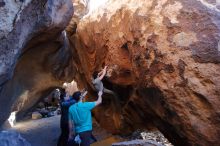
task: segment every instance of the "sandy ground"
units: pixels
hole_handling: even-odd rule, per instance
[[[24,138],[33,146],[56,146],[60,133],[60,126],[59,124],[60,120],[60,116],[55,116],[48,118],[44,118],[36,120],[29,120],[16,123],[15,127],[11,128],[19,132],[23,138]],[[97,124],[97,122],[93,121],[93,133],[99,142],[93,144],[92,146],[111,146],[111,143],[113,143],[117,141],[117,139],[110,134],[108,133]]]
[[[56,146],[56,144],[60,134],[60,128],[59,124],[60,120],[60,116],[52,116],[54,117],[40,119],[38,120],[30,120],[17,123],[15,127],[12,128],[14,129],[20,133],[22,137],[26,139],[32,146]]]
[[[60,133],[60,116],[55,116],[48,118],[44,118],[36,120],[31,120],[23,121],[15,124],[17,125],[11,129],[18,131],[21,135],[24,138],[33,146],[56,146]],[[159,131],[151,132],[146,132],[142,133],[141,131],[137,131],[132,134],[131,137],[121,139],[123,138],[120,137],[111,135],[98,125],[98,124],[94,119],[93,124],[93,135],[97,138],[98,142],[95,143],[90,146],[110,146],[113,144],[111,143],[116,143],[122,141],[127,141],[135,139],[140,138],[140,135],[143,135],[145,140],[153,140],[154,142],[158,142],[158,144],[161,144],[165,146],[173,146],[164,137]]]

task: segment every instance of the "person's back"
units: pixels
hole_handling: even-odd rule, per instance
[[[104,87],[102,82],[98,76],[97,78],[93,79],[92,78],[92,82],[97,92],[102,91],[103,91],[103,89]]]
[[[75,132],[78,133],[90,130],[92,130],[92,120],[91,111],[95,106],[95,102],[79,102],[73,105],[69,108],[69,113],[70,117],[74,123],[75,128]]]

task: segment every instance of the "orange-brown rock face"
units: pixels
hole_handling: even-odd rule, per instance
[[[187,0],[150,0],[146,1],[140,0],[109,0],[107,4],[81,19],[78,25],[76,35],[71,35],[71,40],[76,43],[74,51],[79,55],[74,57],[79,73],[75,77],[84,86],[92,88],[90,79],[92,74],[95,70],[100,70],[103,65],[108,65],[109,73],[109,77],[103,80],[105,86],[118,94],[118,98],[113,97],[106,94],[103,98],[103,105],[95,110],[95,115],[101,125],[110,131],[117,133],[129,132],[137,128],[146,128],[153,125],[163,132],[170,141],[178,146],[195,145],[207,146],[208,145],[220,145],[219,139],[220,137],[220,68],[220,51],[219,46],[220,36],[220,11],[218,8],[219,4],[214,2],[212,3],[200,0],[195,1]]]

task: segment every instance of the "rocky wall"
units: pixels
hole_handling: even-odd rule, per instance
[[[123,0],[119,1],[113,0],[109,0],[106,4],[95,10],[82,18],[77,26],[77,32],[69,38],[76,44],[71,48],[76,52],[75,63],[78,69],[78,73],[76,77],[78,83],[94,91],[94,88],[91,83],[91,77],[94,71],[99,71],[104,65],[108,65],[108,74],[103,82],[105,87],[112,90],[119,96],[116,98],[106,93],[103,98],[103,104],[95,110],[95,115],[99,123],[111,132],[124,134],[138,128],[150,128],[157,127],[174,144],[179,146],[194,145],[219,145],[220,129],[220,112],[219,108],[220,102],[219,98],[220,96],[220,55],[219,51],[220,29],[220,11],[218,2],[198,0],[197,1],[185,0]]]

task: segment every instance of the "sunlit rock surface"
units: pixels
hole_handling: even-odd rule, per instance
[[[77,25],[79,22],[83,17],[84,16],[89,12],[89,0],[72,0],[73,5],[74,9],[74,14],[69,24],[66,29],[67,30],[69,34],[71,34],[75,33],[77,26]]]
[[[78,73],[75,77],[81,85],[92,90],[91,77],[93,72],[101,69],[104,65],[108,65],[108,78],[104,79],[104,85],[108,88],[115,91],[120,96],[116,99],[108,95],[104,95],[103,100],[103,104],[95,110],[95,115],[99,123],[108,130],[114,133],[125,133],[133,130],[137,128],[148,128],[157,127],[174,144],[179,146],[194,145],[199,145],[203,146],[212,145],[216,146],[220,145],[219,141],[220,133],[220,64],[220,51],[219,47],[220,35],[220,16],[219,3],[214,1],[193,0],[150,0],[146,1],[140,0],[110,0],[105,4],[93,12],[88,14],[81,19],[78,25],[76,33],[70,37],[71,42],[76,44],[73,48],[73,52],[77,53],[74,58]]]

